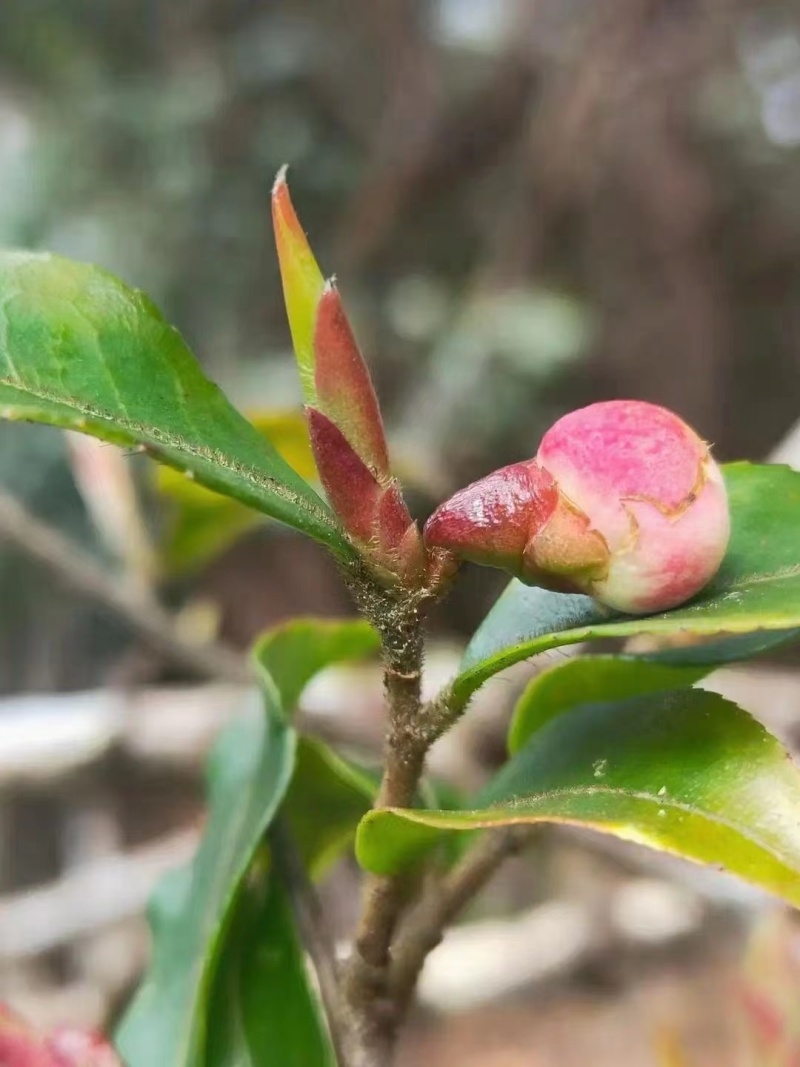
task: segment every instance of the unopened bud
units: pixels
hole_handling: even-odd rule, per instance
[[[48,1035],[40,1034],[24,1020],[6,1006],[0,1003],[0,1067],[121,1067],[120,1061],[113,1049],[103,1038],[88,1031],[66,1028],[59,1029]]]
[[[427,545],[449,549],[465,559],[506,569],[524,582],[558,590],[584,592],[612,608],[631,613],[658,612],[674,607],[698,593],[718,571],[731,531],[724,480],[705,443],[679,417],[665,409],[642,401],[614,401],[591,405],[563,417],[545,434],[535,459],[506,467],[467,487],[438,508],[424,528]]]

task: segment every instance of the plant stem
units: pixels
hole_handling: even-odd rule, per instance
[[[457,916],[464,907],[485,885],[503,860],[523,848],[530,840],[536,828],[531,826],[511,826],[491,831],[474,846],[454,869],[423,898],[400,931],[394,947],[390,978],[390,993],[401,1016],[407,1009],[427,955],[440,943],[445,929]]]
[[[420,702],[423,644],[421,619],[418,605],[397,605],[378,620],[383,640],[384,684],[389,719],[383,777],[375,807],[407,807],[413,805],[429,742],[420,722]],[[361,916],[355,936],[354,948],[346,976],[346,992],[356,1023],[361,1058],[357,1067],[383,1067],[390,1062],[396,1034],[396,1011],[389,995],[390,947],[397,923],[408,896],[408,882],[404,876],[388,877],[368,876],[365,882]]]
[[[502,860],[528,841],[532,828],[525,826],[495,831],[488,835],[424,898],[397,932],[405,910],[419,884],[416,875],[366,876],[361,915],[355,936],[353,952],[343,976],[345,997],[350,1014],[351,1067],[388,1067],[392,1062],[398,1027],[410,1003],[425,957],[441,938],[445,926],[482,887]],[[448,688],[423,709],[421,705],[421,674],[423,651],[421,600],[392,600],[389,594],[372,589],[367,582],[350,582],[360,608],[381,633],[388,720],[384,773],[375,808],[413,807],[429,747],[455,722],[463,708],[455,708]],[[426,598],[435,599],[438,590]]]

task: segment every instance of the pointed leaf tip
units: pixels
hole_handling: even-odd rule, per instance
[[[310,404],[316,404],[316,389],[314,379],[314,327],[319,301],[325,287],[325,281],[294,209],[286,180],[286,166],[277,174],[272,193],[272,216],[286,308],[305,399]]]
[[[272,195],[275,196],[278,190],[281,185],[286,185],[287,183],[288,164],[283,164],[278,171],[275,178],[272,189]]]

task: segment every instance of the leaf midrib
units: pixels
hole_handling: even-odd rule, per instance
[[[223,453],[188,443],[184,439],[152,425],[137,422],[128,415],[116,415],[65,394],[57,394],[45,389],[34,388],[22,379],[0,377],[0,386],[8,386],[41,402],[71,408],[79,417],[97,419],[113,426],[120,426],[134,434],[152,439],[156,447],[167,447],[191,457],[214,465],[240,478],[256,490],[272,493],[304,511],[333,530],[339,532],[337,526],[322,508],[318,508],[272,477],[252,467],[245,467],[229,461]]]
[[[745,831],[737,823],[718,814],[694,807],[669,796],[656,797],[649,793],[606,786],[568,787],[530,794],[515,799],[513,803],[520,807],[538,800],[548,800],[562,796],[577,797],[592,795],[623,797],[660,809],[669,809],[700,818],[734,832],[759,848],[790,869],[796,869],[791,861],[762,840],[759,836]],[[530,818],[523,815],[512,815],[500,807],[500,803],[512,802],[498,802],[498,808],[462,812],[463,820],[447,822],[443,820],[434,823],[418,816],[415,812],[406,809],[390,808],[385,810],[402,819],[433,828],[445,830],[464,830],[488,828],[502,822],[508,826],[529,822]],[[588,822],[597,826],[597,820],[580,819],[576,817],[547,815],[546,820],[585,826]],[[496,811],[501,818],[486,818],[486,811]],[[466,826],[466,821],[472,815],[477,816],[472,824]]]

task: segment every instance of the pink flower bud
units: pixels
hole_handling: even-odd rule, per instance
[[[104,1039],[90,1032],[71,1028],[61,1028],[48,1035],[40,1034],[24,1020],[6,1006],[0,1003],[0,1067],[121,1067],[119,1059],[111,1047]]]
[[[506,467],[467,487],[438,508],[424,528],[427,545],[448,549],[466,559],[506,569],[527,583],[565,591],[581,591],[620,611],[639,613],[663,611],[680,604],[701,590],[717,572],[727,546],[731,526],[723,478],[705,443],[682,420],[664,408],[641,401],[614,401],[591,405],[563,417],[544,435],[536,459]]]

